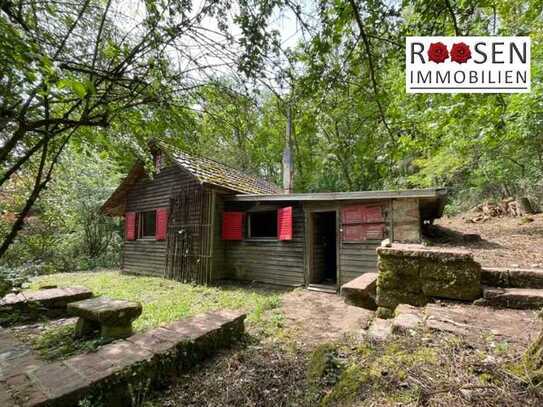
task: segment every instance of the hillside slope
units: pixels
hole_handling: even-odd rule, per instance
[[[543,268],[543,214],[539,214],[521,217],[497,217],[481,223],[472,223],[469,215],[452,217],[445,217],[436,221],[435,225],[439,227],[439,232],[429,239],[432,245],[442,247],[457,247],[472,251],[476,260],[485,266],[502,267]],[[481,240],[466,239],[465,234],[480,234]]]

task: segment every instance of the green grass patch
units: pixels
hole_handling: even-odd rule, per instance
[[[67,358],[76,354],[95,350],[106,342],[102,338],[88,339],[74,339],[75,324],[66,325],[51,327],[41,334],[34,337],[31,341],[33,349],[39,353],[40,357],[46,360],[55,360]]]
[[[97,272],[63,273],[37,277],[32,283],[31,289],[36,289],[44,285],[56,285],[60,287],[75,286],[83,286],[88,288],[97,296],[107,296],[112,298],[138,301],[143,304],[143,313],[134,323],[135,331],[144,331],[177,320],[208,311],[226,309],[244,310],[248,315],[247,324],[255,326],[263,326],[263,331],[268,333],[270,329],[266,311],[273,310],[272,325],[280,325],[281,316],[276,312],[281,303],[281,292],[272,289],[229,285],[220,287],[210,287],[186,284],[160,278],[124,275],[116,271],[101,271]]]

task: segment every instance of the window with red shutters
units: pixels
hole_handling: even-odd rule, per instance
[[[156,239],[157,215],[156,210],[137,212],[137,239]]]
[[[278,219],[276,210],[257,210],[259,211],[247,212],[247,237],[250,239],[277,239],[278,234]]]
[[[385,236],[385,221],[382,207],[377,205],[354,205],[342,208],[342,237],[344,241],[382,240]]]
[[[126,212],[125,215],[125,239],[130,241],[136,239],[136,212]]]
[[[222,233],[222,240],[243,240],[243,224],[244,212],[223,212]]]
[[[284,208],[279,208],[277,211],[277,235],[279,240],[292,240],[293,227],[292,223],[292,219],[293,207],[286,207]]]
[[[155,239],[160,241],[165,240],[167,235],[168,215],[168,208],[158,208],[156,211],[156,224]]]

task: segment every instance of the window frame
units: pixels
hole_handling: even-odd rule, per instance
[[[137,240],[156,240],[156,236],[157,224],[156,220],[157,212],[155,208],[151,210],[141,211],[137,212]],[[144,223],[145,221],[145,215],[143,214],[153,213],[153,217],[154,221],[153,235],[144,235],[145,227]]]
[[[253,241],[279,241],[277,219],[277,208],[261,208],[263,209],[248,211],[247,214],[247,218],[246,225],[247,223],[246,234],[246,240]],[[251,228],[252,216],[256,214],[261,214],[266,212],[273,213],[275,221],[275,229],[274,236],[252,236],[251,232]]]

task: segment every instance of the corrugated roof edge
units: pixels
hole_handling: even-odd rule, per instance
[[[225,197],[225,200],[232,201],[317,201],[340,200],[362,200],[381,199],[404,198],[445,198],[448,193],[447,188],[428,188],[426,189],[392,190],[376,191],[333,192],[311,193],[276,194],[274,195],[240,194]]]

